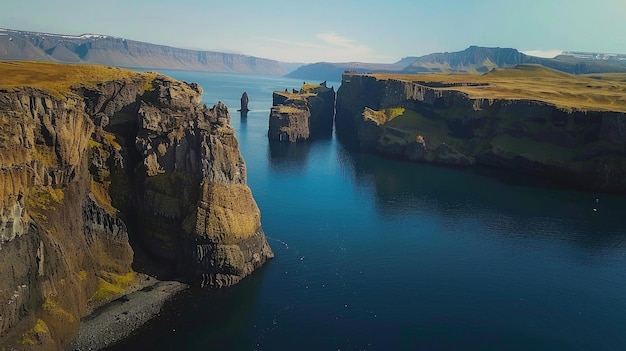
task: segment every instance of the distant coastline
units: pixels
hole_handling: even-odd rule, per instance
[[[5,29],[0,28],[0,59],[9,60],[18,60],[41,61],[68,63],[83,63],[132,68],[191,70],[213,72],[225,72],[267,75],[283,75],[299,67],[300,63],[289,63],[246,55],[219,52],[191,50],[131,40],[112,36],[96,34],[71,35],[46,33]]]

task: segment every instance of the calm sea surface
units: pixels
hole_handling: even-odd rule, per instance
[[[387,160],[375,156],[349,152],[335,138],[294,145],[268,144],[267,131],[272,91],[299,88],[303,81],[283,78],[174,71],[163,72],[176,78],[203,85],[205,103],[212,105],[219,100],[227,103],[247,167],[249,185],[261,210],[263,228],[277,257],[234,288],[213,291],[190,291],[166,307],[165,313],[117,349],[197,350],[626,350],[626,198],[548,188],[521,176],[483,171],[462,171]],[[249,93],[251,113],[243,120],[237,111],[242,92]]]

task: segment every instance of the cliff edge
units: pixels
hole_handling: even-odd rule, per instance
[[[325,81],[319,84],[308,84],[305,81],[300,90],[284,91],[274,91],[273,96],[273,105],[271,109],[269,118],[268,139],[286,142],[293,142],[315,138],[328,137],[332,134],[334,118],[336,94],[333,87],[328,88]]]
[[[228,286],[236,283],[273,256],[261,228],[259,210],[246,183],[246,169],[231,127],[227,107],[220,103],[211,109],[200,103],[202,91],[198,85],[181,82],[153,73],[139,73],[109,67],[20,62],[0,62],[0,183],[0,277],[0,345],[8,348],[49,350],[62,349],[75,337],[81,319],[93,309],[137,287],[137,274],[132,270],[133,252],[128,235],[137,235],[137,242],[162,260],[172,263],[186,280],[207,286]]]
[[[344,74],[337,96],[336,128],[338,137],[345,143],[363,150],[382,154],[400,159],[461,167],[484,165],[510,169],[553,180],[563,185],[580,189],[619,192],[626,192],[626,98],[626,80],[623,74],[611,74],[587,76],[575,76],[532,65],[521,65],[514,69],[495,69],[483,75],[438,75]]]

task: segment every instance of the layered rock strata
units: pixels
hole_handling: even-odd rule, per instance
[[[93,86],[77,84],[67,92],[19,86],[0,90],[0,299],[0,346],[7,348],[51,350],[64,348],[75,336],[81,319],[93,309],[133,289],[137,282],[132,268],[133,250],[129,243],[129,228],[136,228],[139,242],[157,256],[177,266],[180,275],[201,285],[219,287],[236,283],[273,256],[261,229],[259,210],[246,183],[246,169],[231,127],[227,108],[221,103],[210,109],[200,103],[202,91],[199,86],[173,80],[164,76],[126,71],[117,79],[110,79]]]
[[[335,95],[334,87],[328,88],[325,81],[318,85],[304,83],[299,91],[294,90],[290,93],[286,90],[282,92],[277,91],[273,93],[273,105],[270,112],[269,120],[268,139],[273,140],[291,142],[313,138],[327,137],[332,134],[335,104]]]
[[[372,75],[356,74],[344,74],[341,86],[337,94],[336,132],[342,142],[360,149],[401,159],[455,166],[485,165],[511,169],[557,181],[561,184],[581,189],[620,192],[626,191],[626,114],[622,112],[567,108],[536,100],[470,98],[467,94],[447,86],[435,87],[394,78],[378,79]]]

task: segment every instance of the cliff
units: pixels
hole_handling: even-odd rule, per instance
[[[341,141],[360,149],[407,160],[463,167],[482,165],[506,168],[557,181],[559,184],[582,189],[621,192],[626,191],[626,108],[624,76],[619,74],[577,77],[536,66],[519,66],[515,69],[495,70],[483,75],[379,75],[344,74],[337,98],[336,131]]]
[[[331,135],[333,126],[335,102],[335,94],[334,87],[328,88],[325,81],[318,85],[304,83],[300,91],[284,92],[277,91],[273,92],[273,105],[270,112],[269,121],[268,138],[272,140],[293,142],[314,138],[327,137]]]
[[[180,275],[200,285],[223,286],[234,284],[273,256],[261,229],[259,211],[246,184],[245,164],[239,152],[226,107],[221,103],[210,109],[200,103],[202,91],[198,85],[175,81],[165,76],[96,66],[13,62],[0,62],[0,166],[0,277],[0,345],[7,348],[51,350],[64,348],[76,334],[81,318],[95,308],[137,287],[137,277],[132,269],[133,249],[129,243],[129,235],[159,258],[176,266]]]
[[[276,75],[283,75],[295,68],[293,64],[246,55],[207,51],[201,51],[177,48],[104,35],[85,34],[78,36],[0,29],[0,59],[48,61],[70,63],[84,63],[99,64],[126,67],[134,67],[240,73],[249,74]]]

